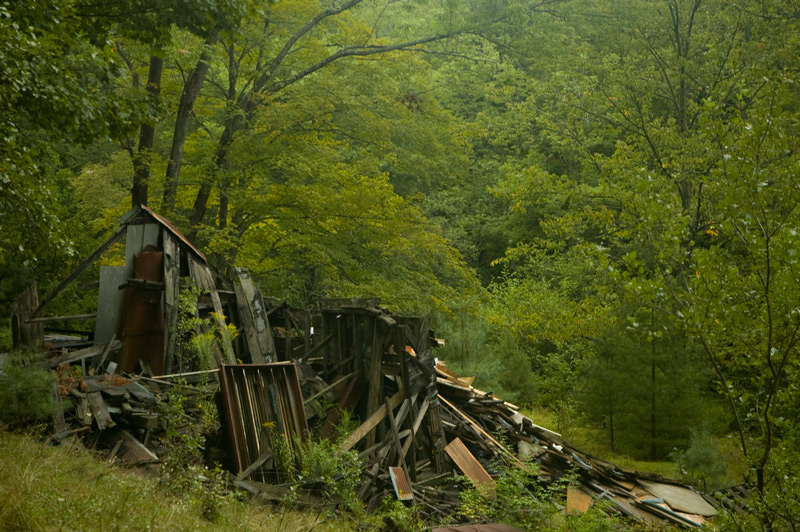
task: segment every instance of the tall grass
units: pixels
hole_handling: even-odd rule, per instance
[[[14,434],[0,430],[0,532],[55,531],[199,531],[235,530],[248,531],[331,531],[352,529],[348,523],[323,518],[312,512],[304,513],[271,507],[260,507],[234,501],[224,504],[218,520],[213,523],[203,519],[200,504],[190,496],[178,497],[166,493],[156,481],[97,460],[91,453],[77,446],[50,447],[40,443],[31,435]]]

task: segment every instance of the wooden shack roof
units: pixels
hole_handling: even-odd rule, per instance
[[[182,246],[193,253],[199,259],[204,263],[208,263],[205,255],[196,248],[171,222],[145,205],[141,205],[133,208],[120,219],[120,227],[124,227],[144,222],[143,218],[148,218],[154,222],[159,224],[177,238]]]

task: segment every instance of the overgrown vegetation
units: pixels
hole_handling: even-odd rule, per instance
[[[229,489],[227,474],[218,463],[207,464],[206,455],[206,440],[220,430],[219,417],[213,395],[213,389],[208,389],[208,382],[190,388],[181,382],[176,382],[170,389],[170,394],[159,403],[159,414],[165,433],[161,441],[163,443],[160,481],[166,492],[188,496],[199,506],[202,517],[213,522],[219,520],[221,507],[237,498],[236,494]],[[198,424],[195,417],[188,416],[185,411],[185,405],[190,399],[202,413]]]
[[[107,531],[112,530],[195,531],[229,530],[262,531],[306,531],[311,529],[330,532],[351,529],[347,521],[329,517],[324,519],[314,514],[279,508],[268,510],[230,499],[220,500],[215,520],[208,521],[205,507],[198,503],[196,491],[183,492],[167,488],[156,479],[149,479],[117,468],[99,460],[79,444],[50,447],[37,442],[31,435],[0,432],[0,530],[11,532],[49,530]]]
[[[591,445],[638,460],[678,459],[686,477],[711,486],[722,481],[720,462],[740,461],[738,479],[754,484],[764,507],[755,517],[766,528],[797,527],[797,513],[776,501],[797,500],[797,459],[797,388],[800,347],[796,250],[800,247],[798,45],[799,19],[791,3],[767,0],[752,5],[722,0],[517,0],[460,2],[363,0],[227,1],[148,2],[148,10],[129,0],[90,5],[72,0],[33,0],[23,4],[0,0],[0,89],[0,227],[0,315],[7,316],[10,301],[34,280],[45,290],[88,254],[130,204],[144,202],[174,221],[221,268],[247,266],[265,294],[303,308],[319,297],[379,296],[394,310],[435,315],[439,333],[450,342],[441,355],[463,374],[475,374],[483,387],[523,406],[548,407],[555,415],[555,430],[582,429]],[[215,339],[201,334],[186,350],[186,365],[204,368]],[[48,414],[29,404],[11,416],[20,421]],[[81,307],[89,296],[76,290],[57,305]]]
[[[35,363],[43,358],[45,354],[19,350],[14,350],[0,359],[0,406],[0,423],[13,427],[21,427],[32,423],[46,421],[55,413],[57,402],[56,375]]]

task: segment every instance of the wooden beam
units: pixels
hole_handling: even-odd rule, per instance
[[[39,350],[43,345],[43,328],[41,324],[30,324],[29,320],[34,311],[39,306],[37,287],[35,282],[30,286],[11,304],[11,325],[13,344],[14,347],[31,347]]]
[[[361,424],[344,442],[341,447],[342,451],[346,451],[350,449],[370,432],[381,421],[387,416],[387,404],[392,408],[397,407],[404,399],[405,391],[401,389],[390,398],[388,400],[386,404],[382,405]]]
[[[53,289],[42,301],[31,315],[32,318],[36,318],[43,309],[66,287],[94,263],[97,259],[126,234],[127,226],[122,226],[103,244],[90,256],[83,262],[66,278]]]
[[[110,426],[114,426],[114,424],[99,391],[88,393],[87,396],[91,409],[99,430],[103,430]]]
[[[102,372],[102,367],[107,357],[111,350],[111,348],[115,342],[116,338],[116,333],[112,333],[111,338],[107,344],[97,365],[97,369]]]
[[[494,480],[466,447],[460,439],[457,437],[445,447],[445,451],[459,468],[473,483],[479,489],[483,488],[493,491],[496,486]]]
[[[323,389],[309,397],[303,400],[305,403],[309,403],[335,387],[346,380],[354,376],[355,372],[343,377],[332,384],[328,385]]]
[[[90,347],[75,351],[69,352],[59,356],[41,361],[39,364],[44,367],[51,368],[55,367],[62,363],[69,363],[97,355],[102,354],[109,344],[99,344]],[[122,343],[116,339],[111,345],[110,351],[117,350],[122,347]]]
[[[398,433],[398,427],[393,412],[393,407],[390,406],[389,398],[385,398],[385,404],[387,408],[387,414],[394,442],[399,458],[399,463],[407,478],[408,476],[408,469],[402,450],[402,445]]]
[[[414,440],[426,413],[428,409],[430,401],[426,396],[411,429],[411,434],[403,446],[402,453],[404,457],[405,457],[409,450],[411,445]]]
[[[218,292],[211,273],[208,267],[195,260],[190,257],[189,261],[190,273],[198,288],[209,292],[214,310],[215,317],[222,340],[222,347],[225,359],[230,364],[236,364],[237,362],[234,354],[230,337]]]
[[[70,321],[90,319],[95,319],[97,316],[96,312],[92,314],[88,314],[65,316],[61,316],[45,317],[28,319],[23,323],[42,323],[58,321]]]
[[[517,458],[514,454],[509,451],[493,437],[468,416],[443,397],[439,395],[439,399],[452,409],[452,410],[466,421],[481,435],[485,437],[502,453],[507,455],[517,465],[522,468],[525,467],[524,463]]]
[[[164,281],[165,285],[164,300],[164,314],[166,329],[165,333],[164,370],[167,374],[172,372],[177,350],[179,349],[178,340],[178,322],[180,291],[180,246],[173,238],[170,231],[166,228],[162,228],[162,242],[164,253]]]

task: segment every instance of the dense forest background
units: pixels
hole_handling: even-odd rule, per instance
[[[760,497],[758,511],[766,524],[797,524],[800,445],[800,291],[799,132],[800,110],[800,12],[795,2],[712,0],[291,0],[111,0],[0,2],[0,314],[33,280],[46,290],[97,247],[132,204],[145,203],[168,218],[207,252],[218,268],[247,267],[267,295],[304,307],[321,297],[379,296],[392,311],[430,314],[447,344],[440,354],[457,372],[479,376],[482,386],[520,404],[548,407],[563,425],[591,426],[608,449],[642,459],[682,458],[702,473],[710,455],[733,448]],[[77,287],[56,303],[73,311],[93,302],[92,287]]]

